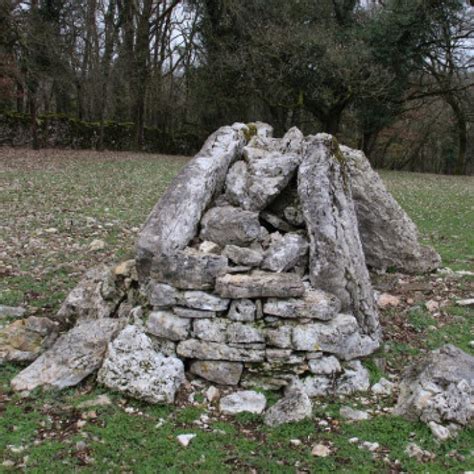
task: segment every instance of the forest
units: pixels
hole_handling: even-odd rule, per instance
[[[262,121],[272,123],[278,136],[294,125],[305,133],[328,132],[349,145],[363,150],[376,168],[455,174],[472,174],[474,169],[473,90],[474,9],[467,0],[391,0],[363,2],[356,0],[108,0],[5,0],[0,5],[0,145],[27,145],[36,148],[56,146],[153,151],[186,154],[195,153],[209,133],[226,123]]]

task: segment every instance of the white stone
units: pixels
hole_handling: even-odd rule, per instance
[[[190,443],[192,440],[192,439],[196,437],[196,434],[180,434],[182,435],[178,435],[177,438],[178,442],[184,447],[187,447]]]
[[[428,423],[428,425],[433,435],[440,441],[445,441],[451,437],[451,433],[450,433],[449,429],[433,421],[432,421]]]
[[[263,261],[261,266],[264,269],[276,272],[289,271],[308,253],[308,242],[300,235],[292,233],[287,233],[278,241],[271,245],[265,252]]]
[[[342,369],[339,361],[336,357],[332,356],[323,357],[322,358],[309,360],[308,365],[310,370],[313,374],[320,375],[332,375],[342,371]]]
[[[257,414],[261,414],[264,410],[266,406],[266,399],[264,395],[247,389],[246,391],[236,392],[221,398],[219,408],[222,413],[228,415],[233,415],[238,413],[247,412]]]
[[[323,444],[315,444],[312,449],[311,454],[316,457],[324,457],[322,458],[328,457],[331,453],[331,449],[327,446]]]
[[[374,394],[382,396],[387,396],[391,395],[395,387],[395,384],[384,378],[381,378],[378,382],[371,387],[371,390]]]
[[[349,395],[356,392],[367,391],[370,386],[368,370],[363,367],[360,361],[351,361],[348,365],[343,374],[337,382],[336,389],[336,393],[344,395]]]
[[[94,239],[89,245],[89,250],[93,251],[97,251],[105,249],[106,245],[104,241],[99,239]]]
[[[216,387],[211,385],[206,391],[205,394],[207,400],[211,403],[219,399],[220,397],[220,391]]]

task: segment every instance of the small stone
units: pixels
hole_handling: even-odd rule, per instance
[[[182,318],[188,318],[193,319],[206,318],[208,319],[216,317],[216,311],[207,311],[199,310],[178,306],[174,306],[172,309],[173,313]]]
[[[353,437],[348,440],[350,444],[357,444],[359,442],[359,438],[355,437]]]
[[[261,342],[265,342],[265,340],[262,332],[256,328],[250,325],[238,322],[230,324],[227,329],[228,340],[230,343],[243,344],[257,343]]]
[[[399,306],[401,302],[399,297],[387,293],[383,293],[378,297],[377,302],[377,304],[380,309],[385,309],[389,307],[397,307]]]
[[[49,234],[53,234],[58,233],[58,229],[53,227],[45,229],[45,232]]]
[[[440,441],[445,441],[451,437],[451,433],[450,433],[449,429],[433,421],[432,421],[428,423],[428,425],[433,435]]]
[[[106,245],[104,241],[99,239],[94,239],[89,245],[89,250],[92,251],[99,251],[105,249]]]
[[[136,260],[133,259],[122,262],[115,267],[113,271],[116,276],[127,277],[128,277],[132,276],[135,269],[135,261]]]
[[[361,421],[368,420],[372,417],[371,416],[370,414],[366,412],[361,410],[357,410],[346,406],[347,407],[342,407],[340,410],[340,414],[342,418],[353,421]]]
[[[433,313],[439,310],[439,304],[437,301],[433,300],[430,300],[425,303],[425,305],[426,309],[431,313]]]
[[[234,245],[226,245],[222,253],[226,257],[233,262],[238,265],[242,265],[252,267],[258,267],[261,263],[263,259],[263,253],[257,250],[245,247],[241,247]]]
[[[293,446],[297,447],[302,445],[302,441],[298,439],[290,439],[290,444]]]
[[[214,361],[193,361],[190,366],[190,372],[212,382],[223,385],[238,385],[243,369],[243,364],[236,362]]]
[[[370,386],[368,371],[362,365],[360,361],[351,361],[347,366],[343,374],[337,382],[336,391],[337,394],[348,395],[362,391],[367,391]]]
[[[199,251],[203,253],[221,254],[221,247],[217,244],[213,242],[209,241],[203,241],[199,246]]]
[[[242,347],[232,347],[226,344],[203,341],[195,339],[190,339],[185,341],[181,341],[177,347],[177,354],[182,357],[203,360],[212,360],[238,362],[263,362],[265,358],[265,351],[258,349],[249,349]]]
[[[150,313],[146,327],[148,333],[156,336],[174,341],[184,340],[189,336],[191,325],[191,320],[187,318],[182,318],[168,311],[158,311]]]
[[[6,460],[2,462],[2,466],[8,468],[13,467],[15,466],[15,462],[11,460]]]
[[[474,298],[469,298],[471,299],[457,300],[456,303],[459,306],[474,306]]]
[[[432,453],[419,447],[418,445],[414,443],[410,443],[405,450],[405,452],[410,458],[414,458],[419,462],[427,462],[433,460],[436,456]]]
[[[286,349],[291,348],[292,341],[291,343],[292,330],[291,326],[281,326],[274,329],[265,328],[264,332],[267,345],[271,347],[276,347],[282,349]]]
[[[375,395],[387,396],[391,395],[394,389],[395,385],[394,383],[384,378],[381,378],[378,383],[374,384],[371,388],[372,393],[377,394]]]
[[[184,447],[187,447],[190,443],[192,439],[196,437],[196,434],[180,434],[182,435],[178,435],[177,438],[178,442]]]
[[[204,341],[223,343],[227,341],[227,328],[229,324],[228,320],[221,318],[214,319],[196,319],[193,323],[193,332],[194,336]]]
[[[312,449],[311,454],[316,457],[327,457],[331,454],[331,450],[328,446],[321,444],[315,444]]]
[[[232,301],[227,317],[233,321],[248,322],[255,320],[256,306],[251,300],[247,299],[241,299]]]
[[[220,397],[220,390],[213,386],[211,386],[206,390],[205,395],[206,399],[211,403],[218,400]]]
[[[307,255],[308,249],[308,242],[300,235],[292,233],[287,233],[278,241],[269,247],[265,252],[264,259],[262,263],[262,268],[270,271],[279,272],[288,271],[292,269],[301,259]]]
[[[332,375],[342,371],[342,369],[339,361],[336,357],[332,356],[328,356],[317,359],[313,359],[308,362],[309,369],[313,374],[320,375]]]
[[[360,448],[362,449],[366,449],[371,452],[375,452],[376,451],[380,448],[380,444],[377,442],[371,442],[365,441],[361,444]]]
[[[108,395],[104,394],[101,395],[100,395],[96,398],[91,400],[87,400],[83,402],[79,403],[77,407],[80,409],[88,408],[98,406],[109,406],[113,404]]]
[[[26,309],[21,307],[13,307],[4,305],[0,305],[0,319],[7,318],[21,318],[25,315],[26,311]]]
[[[266,406],[266,399],[264,395],[247,389],[246,391],[236,392],[221,398],[219,408],[221,412],[227,415],[233,415],[238,413],[247,412],[257,414],[261,414],[264,410]]]

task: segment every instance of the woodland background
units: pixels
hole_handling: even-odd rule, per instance
[[[341,142],[364,150],[375,167],[452,174],[472,174],[474,170],[474,9],[470,0],[368,0],[266,0],[3,0],[0,4],[0,145],[137,150],[189,154],[195,152],[208,134],[223,124],[260,120],[272,123],[278,136],[294,124],[307,133],[324,131],[337,135]]]

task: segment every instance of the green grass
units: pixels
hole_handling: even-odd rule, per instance
[[[119,394],[109,394],[113,405],[79,410],[79,403],[106,392],[89,380],[76,388],[57,393],[35,393],[25,399],[10,392],[9,381],[22,368],[4,364],[0,369],[0,472],[10,472],[1,462],[11,460],[17,464],[11,472],[21,469],[31,472],[132,472],[136,473],[175,472],[256,472],[282,473],[302,471],[317,472],[380,473],[398,469],[407,472],[453,473],[474,470],[474,430],[466,430],[456,439],[442,445],[435,442],[426,426],[389,415],[378,416],[367,422],[349,423],[339,419],[340,403],[364,406],[360,399],[314,404],[314,419],[273,429],[264,426],[259,416],[241,415],[231,419],[212,418],[208,430],[193,423],[205,411],[202,394],[196,395],[197,405],[183,408],[153,406],[125,399]],[[3,170],[0,180],[0,237],[5,243],[5,252],[1,254],[0,304],[25,305],[29,311],[47,315],[57,310],[67,291],[75,285],[86,269],[100,262],[110,263],[132,255],[137,231],[156,201],[186,160],[182,158],[142,155],[53,152],[41,161],[31,152],[15,151],[15,162],[0,159]],[[419,227],[423,239],[439,251],[446,265],[454,269],[472,269],[474,244],[474,178],[384,172],[382,178]],[[407,312],[406,319],[413,333],[413,339],[389,341],[387,351],[376,354],[396,366],[399,359],[404,364],[425,349],[433,349],[449,341],[472,353],[469,342],[474,339],[472,310],[449,305],[444,310],[447,316],[440,322],[419,304]],[[410,441],[437,454],[433,462],[419,463],[405,454],[405,448]],[[348,441],[353,437],[381,444],[376,456]],[[323,442],[332,448],[328,458],[316,458],[311,455],[312,445]],[[373,383],[386,374],[370,358],[366,363]],[[176,435],[194,432],[197,436],[186,449],[177,443]],[[88,246],[93,239],[102,239],[107,243],[105,251],[89,252]],[[472,278],[458,280],[456,291],[472,292]],[[98,416],[79,428],[76,421],[92,409]],[[9,445],[25,448],[21,453],[13,453]],[[322,419],[329,421],[330,431],[318,423]],[[125,405],[137,408],[135,413],[125,412]],[[289,441],[296,438],[303,443],[294,447]],[[268,393],[269,403],[275,403],[277,396]],[[385,400],[380,406],[393,406],[393,400]],[[396,308],[384,316],[398,315]],[[58,232],[46,233],[53,226]]]

